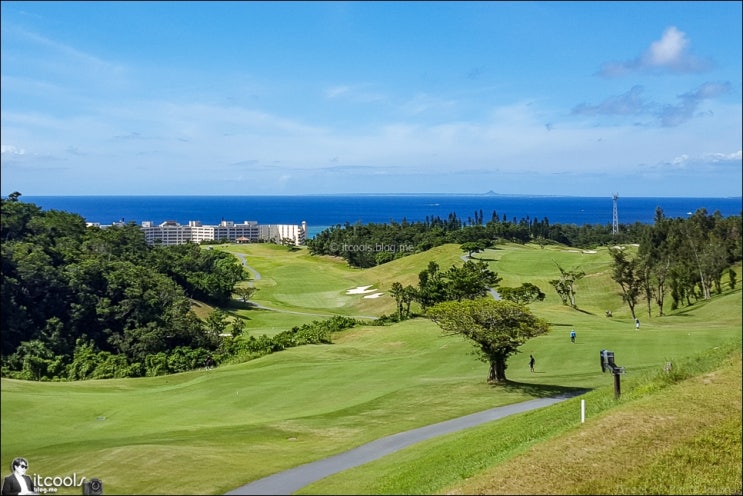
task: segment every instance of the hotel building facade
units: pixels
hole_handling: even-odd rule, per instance
[[[254,221],[245,221],[240,224],[230,221],[223,220],[217,225],[205,225],[198,221],[190,221],[185,225],[172,220],[168,220],[160,224],[156,224],[151,221],[145,221],[140,224],[148,244],[174,245],[188,243],[200,243],[204,241],[221,241],[235,243],[262,242],[272,242],[280,244],[288,240],[296,245],[304,244],[307,234],[307,228],[305,220],[300,225],[274,224],[261,225]]]

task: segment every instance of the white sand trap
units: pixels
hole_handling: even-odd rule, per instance
[[[372,286],[370,285],[368,286],[359,286],[355,288],[346,290],[346,294],[350,295],[351,294],[362,294],[371,293],[377,290],[368,290]]]
[[[588,254],[595,254],[598,252],[594,250],[585,250],[581,253]]]
[[[383,295],[383,293],[376,293],[372,294],[366,295],[362,298],[368,298],[370,299],[377,298]]]

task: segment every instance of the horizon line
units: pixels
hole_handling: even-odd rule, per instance
[[[327,196],[464,196],[503,197],[537,197],[560,198],[603,198],[603,195],[542,194],[522,193],[498,193],[490,191],[483,193],[444,193],[440,192],[390,193],[378,192],[356,193],[274,193],[252,194],[145,194],[138,193],[126,194],[56,194],[52,195],[46,194],[20,194],[21,197],[37,198],[52,197],[172,197],[276,197]],[[742,199],[743,195],[736,196],[732,195],[718,196],[685,196],[665,195],[645,196],[617,195],[617,199],[628,198],[684,198],[727,199]],[[606,198],[613,198],[616,193],[606,194]],[[7,199],[10,194],[3,194],[2,198]]]

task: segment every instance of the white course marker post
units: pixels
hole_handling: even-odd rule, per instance
[[[581,399],[581,423],[584,423],[585,421],[585,400],[583,399]]]

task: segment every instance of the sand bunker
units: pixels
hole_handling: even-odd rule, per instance
[[[378,290],[371,289],[367,289],[371,287],[370,285],[368,286],[359,286],[355,288],[346,290],[346,294],[348,295],[355,294],[361,294],[372,293]]]
[[[363,298],[378,298],[384,294],[375,289],[368,289],[372,287],[369,285],[367,286],[359,286],[355,288],[346,290],[346,295],[360,294],[364,294]]]

